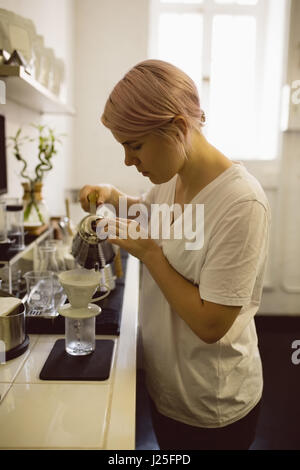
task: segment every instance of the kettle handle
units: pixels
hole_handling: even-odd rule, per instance
[[[96,214],[96,209],[97,209],[96,205],[98,197],[98,194],[95,190],[88,195],[88,199],[90,203],[90,213],[92,214]]]
[[[119,278],[123,277],[123,273],[121,257],[120,248],[119,248],[115,256],[114,263],[115,270],[117,278]]]

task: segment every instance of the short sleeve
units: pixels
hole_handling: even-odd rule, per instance
[[[268,248],[270,222],[266,208],[259,202],[254,200],[239,203],[234,205],[217,224],[209,242],[205,261],[200,274],[200,281],[199,285],[200,297],[205,300],[226,305],[242,306],[250,302],[257,276],[265,261]]]

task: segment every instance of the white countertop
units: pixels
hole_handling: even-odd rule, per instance
[[[109,380],[101,381],[44,381],[39,379],[39,374],[56,340],[65,337],[62,335],[29,335],[30,343],[28,350],[22,355],[0,366],[0,449],[101,449],[118,450],[135,448],[136,365],[136,356],[139,288],[139,260],[129,255],[127,263],[120,336],[97,335],[95,339],[113,339],[115,344]]]

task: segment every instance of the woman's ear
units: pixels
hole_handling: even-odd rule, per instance
[[[174,123],[185,137],[186,137],[188,133],[188,128],[186,120],[183,116],[179,115],[173,119],[173,125]]]

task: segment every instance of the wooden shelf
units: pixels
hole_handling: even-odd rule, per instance
[[[24,67],[20,66],[0,65],[0,78],[6,82],[6,99],[25,107],[43,114],[58,114],[75,115],[75,109],[64,103],[53,93],[30,76],[24,69]]]

